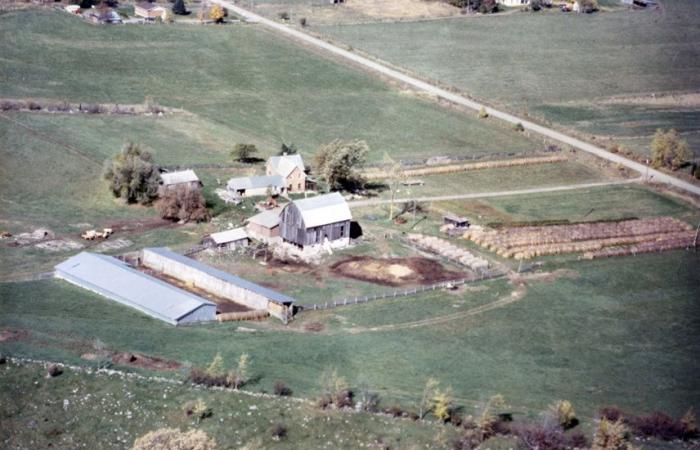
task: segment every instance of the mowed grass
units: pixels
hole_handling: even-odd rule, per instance
[[[354,68],[346,67],[255,26],[195,27],[186,25],[97,27],[65,14],[40,11],[5,12],[0,17],[0,51],[3,55],[0,71],[4,81],[0,89],[0,96],[66,99],[74,102],[141,103],[148,96],[164,106],[184,108],[207,121],[231,129],[229,147],[239,140],[263,143],[269,152],[278,150],[281,142],[296,144],[304,156],[309,156],[321,145],[335,139],[365,139],[373,150],[369,159],[378,161],[386,154],[405,159],[429,157],[438,154],[467,154],[475,152],[529,151],[542,145],[504,127],[448,110],[434,103],[400,91]],[[216,129],[203,129],[192,132],[219,134]],[[174,129],[174,139],[186,130]]]
[[[647,135],[656,127],[674,127],[683,132],[698,133],[694,108],[662,108],[622,105],[607,105],[601,112],[598,101],[611,96],[659,93],[675,91],[696,92],[700,86],[700,61],[698,21],[700,17],[700,7],[692,0],[665,2],[661,10],[630,11],[624,10],[587,15],[553,13],[521,14],[483,18],[466,18],[410,23],[349,25],[317,28],[320,32],[419,74],[458,87],[477,97],[593,134],[608,133],[615,136]],[[638,150],[648,151],[646,146]]]
[[[373,415],[323,411],[307,403],[281,398],[253,397],[241,393],[199,390],[186,386],[131,379],[116,375],[88,374],[66,370],[56,378],[45,378],[46,369],[38,364],[17,365],[7,364],[0,367],[0,402],[4,408],[0,437],[7,448],[131,448],[136,438],[159,428],[177,428],[183,431],[202,430],[222,448],[275,448],[283,449],[336,448],[356,449],[360,446],[372,447],[384,444],[396,448],[405,448],[411,445],[424,448],[448,448],[447,441],[457,435],[456,429],[432,423],[414,422]],[[202,400],[212,411],[212,416],[199,423],[185,414],[186,404]],[[284,439],[274,439],[270,431],[278,423],[288,429]]]
[[[700,392],[695,381],[700,364],[696,356],[699,350],[698,297],[700,257],[694,252],[679,251],[633,257],[564,264],[569,274],[554,281],[529,282],[520,301],[478,314],[455,317],[434,325],[372,331],[367,326],[398,324],[459,313],[492,299],[510,296],[515,287],[498,280],[475,285],[484,289],[443,296],[412,297],[344,308],[322,313],[306,312],[287,329],[273,322],[243,325],[258,332],[236,332],[237,324],[174,328],[61,281],[0,284],[0,328],[27,331],[23,338],[0,343],[0,352],[86,364],[79,355],[91,351],[93,339],[100,338],[111,350],[136,351],[204,366],[219,351],[230,367],[243,351],[252,357],[252,373],[261,378],[247,389],[270,391],[275,381],[282,379],[301,397],[319,394],[319,375],[333,366],[354,386],[364,384],[380,393],[389,406],[395,401],[414,407],[427,377],[433,376],[452,387],[458,403],[468,408],[496,393],[504,394],[517,411],[530,414],[543,409],[552,401],[563,397],[573,402],[583,419],[589,422],[598,408],[611,403],[638,413],[659,409],[678,415],[690,406],[700,407]],[[304,332],[305,323],[319,322],[327,328],[319,333]]]

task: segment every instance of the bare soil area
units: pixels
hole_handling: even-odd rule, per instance
[[[419,284],[424,285],[463,278],[465,274],[447,269],[439,261],[423,257],[379,259],[370,257],[352,257],[338,262],[331,266],[331,271],[337,275],[389,286],[399,286],[413,284]]]

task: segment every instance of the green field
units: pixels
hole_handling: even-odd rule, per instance
[[[459,404],[469,407],[496,393],[504,394],[518,412],[533,414],[557,398],[570,399],[588,424],[598,408],[611,403],[638,413],[658,409],[678,415],[690,406],[700,407],[700,393],[694,380],[698,369],[698,293],[700,260],[696,252],[678,252],[586,262],[573,261],[544,269],[567,268],[564,276],[554,280],[528,283],[520,301],[472,316],[460,314],[491,300],[510,296],[515,287],[504,281],[483,282],[479,288],[451,295],[437,293],[316,313],[303,313],[288,329],[273,323],[245,323],[259,332],[236,332],[238,324],[175,328],[60,281],[0,284],[0,328],[27,331],[23,338],[0,343],[1,352],[78,363],[82,354],[91,351],[93,340],[99,337],[111,350],[136,351],[204,366],[219,351],[230,365],[242,351],[251,354],[253,373],[261,378],[247,389],[269,391],[276,380],[283,379],[301,396],[317,395],[320,372],[334,366],[355,386],[365,384],[379,392],[387,405],[397,400],[409,407],[414,406],[426,379],[433,375],[452,387]],[[375,325],[404,325],[416,320],[453,315],[458,315],[439,324],[404,328],[371,330]],[[318,322],[327,328],[319,333],[304,332],[305,323]]]
[[[408,159],[443,154],[468,154],[474,152],[528,151],[542,146],[505,127],[446,110],[435,103],[397,90],[370,76],[316,55],[303,48],[252,25],[209,27],[182,25],[138,27],[97,27],[63,14],[34,11],[0,13],[0,76],[3,80],[0,97],[64,99],[74,102],[141,103],[148,95],[161,105],[186,109],[209,124],[195,130],[172,130],[174,140],[182,133],[198,133],[229,147],[238,140],[260,142],[265,152],[278,151],[281,142],[294,143],[306,157],[314,152],[318,146],[335,139],[365,139],[373,150],[369,159],[378,160],[386,154]],[[231,141],[216,130],[224,126]]]
[[[367,24],[316,28],[322,33],[426,77],[452,85],[486,101],[539,117],[590,134],[603,134],[621,138],[650,136],[656,128],[674,127],[685,134],[695,149],[696,155],[700,153],[700,131],[696,103],[686,106],[654,106],[634,99],[628,104],[603,103],[613,96],[637,96],[675,92],[697,92],[700,85],[700,54],[698,50],[700,9],[693,0],[663,2],[662,10],[630,11],[626,9],[589,15],[552,13],[507,15],[498,17],[466,18],[408,23]],[[648,142],[626,142],[639,151],[648,151]]]
[[[7,448],[26,448],[31,441],[33,448],[75,448],[80,445],[89,448],[130,448],[136,437],[159,428],[201,429],[218,442],[219,448],[280,449],[339,448],[356,449],[360,445],[371,447],[385,444],[397,449],[412,445],[424,448],[449,448],[446,443],[457,433],[452,429],[432,423],[413,422],[366,414],[351,414],[334,411],[322,411],[304,402],[277,398],[253,397],[238,393],[197,390],[186,386],[130,379],[115,375],[90,375],[69,370],[54,379],[45,379],[45,370],[39,364],[17,365],[0,365],[0,402],[3,406],[3,425],[0,429],[0,437]],[[184,414],[185,404],[200,399],[212,410],[213,415],[199,423]],[[274,440],[269,430],[276,424],[282,424],[288,429],[286,438]],[[62,409],[64,400],[69,403]]]

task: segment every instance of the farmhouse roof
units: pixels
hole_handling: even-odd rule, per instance
[[[237,228],[229,230],[210,234],[210,238],[217,244],[225,244],[237,241],[248,238],[248,235],[244,228]]]
[[[163,185],[172,185],[184,183],[195,182],[199,182],[199,179],[193,170],[183,170],[185,171],[167,172],[161,174],[161,178],[163,182]]]
[[[272,187],[283,188],[285,184],[283,177],[279,175],[274,175],[272,176],[258,176],[235,178],[230,179],[227,185],[228,189],[234,191],[251,189]]]
[[[299,210],[307,228],[320,226],[343,221],[352,220],[352,215],[350,209],[347,203],[340,193],[335,192],[328,194],[304,199],[296,200],[293,202]]]
[[[158,9],[163,9],[162,7],[155,3],[147,2],[140,2],[135,5],[138,6],[138,7],[148,11]]]
[[[271,169],[278,174],[286,177],[290,175],[295,168],[299,168],[301,172],[305,172],[305,167],[301,155],[297,154],[293,154],[291,155],[273,156],[269,158],[269,164]]]
[[[270,229],[278,226],[281,220],[280,213],[282,208],[275,208],[275,209],[264,211],[258,214],[247,219],[248,222]]]
[[[82,252],[55,266],[57,276],[78,285],[137,309],[151,316],[176,325],[178,320],[205,305],[215,305],[213,303],[132,268],[122,261],[110,256],[86,252]]]
[[[163,247],[157,248],[147,248],[143,251],[149,251],[193,268],[226,282],[259,294],[276,303],[283,304],[289,304],[295,301],[293,298],[254,283],[229,273],[219,270],[188,257],[175,253]]]

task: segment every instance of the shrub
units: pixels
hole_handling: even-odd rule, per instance
[[[282,438],[286,437],[287,434],[287,430],[286,426],[280,423],[276,423],[278,424],[273,425],[270,431],[271,436],[276,440],[281,440]]]
[[[696,164],[693,170],[693,175],[696,179],[700,179],[700,164]]]
[[[347,385],[347,383],[343,377],[339,376],[336,369],[331,370],[325,370],[321,376],[322,395],[317,403],[320,407],[325,408],[333,405],[337,408],[353,407],[353,393]]]
[[[1,355],[0,353],[0,365],[3,365],[7,363],[7,357],[5,355]]]
[[[55,107],[57,111],[66,112],[71,110],[71,108],[70,104],[65,101],[64,101],[57,103]]]
[[[601,417],[595,432],[591,450],[628,450],[629,446],[627,441],[628,435],[628,431],[621,418],[615,421],[611,421]]]
[[[209,10],[208,14],[210,19],[216,23],[223,23],[225,15],[226,14],[223,8],[219,5],[213,5]]]
[[[185,5],[184,0],[175,0],[172,7],[172,12],[177,15],[186,15],[189,13],[188,12]]]
[[[609,421],[614,422],[620,420],[624,417],[624,413],[616,406],[610,406],[602,409],[599,412],[600,417]]]
[[[290,18],[290,16],[288,12],[284,11],[279,13],[278,14],[278,18],[283,21],[288,21]]]
[[[514,125],[513,129],[518,132],[524,132],[525,130],[524,125],[523,127],[522,123],[518,122],[518,123]]]
[[[166,428],[150,432],[136,440],[132,450],[216,450],[217,446],[216,442],[207,436],[205,432],[201,430],[192,430],[185,432],[170,428]]]
[[[233,148],[230,153],[231,157],[236,161],[245,162],[249,162],[253,161],[253,155],[258,153],[258,149],[254,144],[250,144],[238,143]]]
[[[306,17],[303,17],[299,19],[299,23],[301,27],[306,27],[307,25],[307,21]]]
[[[588,448],[588,441],[584,434],[580,432],[572,433],[568,438],[568,447],[575,449],[584,449]]]
[[[524,425],[517,428],[516,432],[518,448],[525,450],[558,450],[566,447],[566,439],[562,430],[560,427],[551,422],[545,422],[540,424],[536,424]]]
[[[156,204],[156,208],[162,219],[166,219],[187,222],[204,222],[210,219],[210,215],[206,207],[206,201],[200,189],[185,188],[169,189]]]
[[[277,381],[274,386],[274,391],[275,395],[282,396],[291,396],[293,392],[285,383],[281,381]]]
[[[575,411],[571,403],[565,400],[561,400],[549,406],[549,408],[555,419],[562,428],[566,430],[575,427],[579,422],[576,416]]]
[[[198,423],[207,418],[213,416],[213,410],[209,407],[206,404],[201,398],[196,401],[192,401],[185,403],[184,408],[183,408],[186,416],[195,418]]]
[[[3,100],[0,104],[0,109],[4,111],[15,110],[20,110],[22,105],[18,102],[7,100]]]
[[[693,409],[691,408],[681,417],[680,422],[684,431],[684,439],[692,439],[698,437],[699,432],[696,421],[696,417]]]
[[[656,438],[669,441],[669,440],[682,439],[685,435],[683,425],[666,414],[658,411],[646,416],[642,416],[632,419],[631,427],[635,434],[646,437],[656,437]]]
[[[51,378],[56,377],[62,374],[62,372],[63,372],[61,368],[55,364],[50,364],[47,369],[47,378]]]
[[[478,118],[480,118],[484,119],[489,117],[489,115],[485,108],[485,107],[482,106],[479,111],[478,114]]]
[[[27,104],[28,109],[32,111],[38,111],[42,109],[42,105],[39,103],[35,101],[28,101]]]
[[[236,369],[229,372],[227,379],[228,385],[233,387],[235,389],[242,387],[248,380],[248,369],[249,359],[248,355],[244,353],[240,357]]]
[[[227,386],[227,381],[225,375],[221,376],[213,376],[208,373],[204,370],[197,368],[192,368],[189,373],[188,380],[194,384],[202,385],[211,387],[212,386]]]

